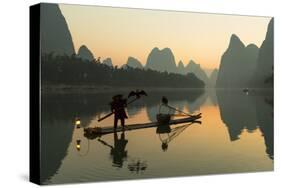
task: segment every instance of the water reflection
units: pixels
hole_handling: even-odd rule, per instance
[[[92,119],[103,113],[109,112],[109,107],[108,102],[114,93],[107,92],[109,93],[104,93],[91,95],[91,94],[76,95],[72,94],[58,95],[44,95],[42,98],[42,133],[41,142],[42,146],[41,163],[42,167],[41,178],[41,182],[47,182],[52,176],[56,174],[63,160],[67,155],[67,150],[71,142],[74,129],[73,120],[77,128],[90,126],[89,125]],[[160,95],[165,94],[168,96],[171,101],[181,101],[179,100],[195,101],[197,97],[201,95],[204,92],[201,90],[196,90],[192,91],[188,91],[177,93],[169,91],[163,92],[150,92],[150,96],[144,101],[138,101],[133,105],[128,108],[128,113],[130,116],[134,116],[138,114],[145,104],[151,121],[155,120],[155,114],[157,106],[160,100]],[[115,134],[114,136],[114,146],[111,150],[111,154],[113,159],[113,163],[117,166],[122,166],[122,161],[126,156],[125,146],[128,141],[125,138],[124,133],[119,140]],[[79,144],[76,143],[76,146],[81,144],[79,139]]]
[[[67,150],[72,140],[72,135],[74,130],[73,121],[72,117],[64,113],[64,107],[58,103],[52,100],[48,101],[43,98],[42,101],[42,115],[41,138],[41,182],[47,181],[56,173],[58,169],[61,165],[62,161],[67,155]]]
[[[142,173],[147,169],[147,165],[148,166],[146,161],[142,161],[139,159],[135,160],[134,158],[128,165],[128,167],[129,171],[134,172],[138,174],[138,173]]]
[[[271,159],[275,158],[274,157],[274,132],[273,113],[273,94],[269,94],[271,95],[268,97],[259,96],[256,101],[257,111],[257,121],[260,129],[263,134],[263,135],[265,142],[266,148],[266,152]]]
[[[259,90],[255,89],[257,90],[250,91],[246,94],[238,90],[217,90],[217,96],[221,117],[222,120],[228,128],[230,139],[232,141],[238,140],[241,134],[243,129],[246,129],[248,132],[252,132],[258,128],[260,129],[263,135],[265,142],[266,148],[266,152],[271,159],[273,159],[273,91],[269,90]]]
[[[195,113],[195,112],[200,110],[200,108],[206,101],[208,96],[206,92],[203,93],[194,100],[194,97],[193,100],[190,100],[189,98],[187,105],[187,107],[190,113]]]
[[[127,158],[127,153],[128,153],[125,148],[128,142],[129,141],[125,138],[125,134],[126,133],[122,132],[120,138],[118,138],[118,134],[116,132],[113,134],[114,140],[113,138],[114,142],[113,146],[109,144],[105,141],[100,138],[98,140],[99,142],[108,147],[111,149],[110,152],[111,158],[112,156],[112,161],[113,165],[111,165],[115,167],[122,168],[123,167],[123,163]]]
[[[186,108],[191,113],[195,113],[195,112],[200,110],[200,106],[204,103],[207,97],[207,95],[204,90],[198,89],[195,90],[189,90],[182,92],[171,92],[173,91],[167,92],[156,92],[152,93],[147,97],[145,101],[147,112],[147,117],[148,115],[150,121],[156,121],[156,114],[159,113],[159,105],[161,101],[162,96],[168,97],[170,105],[180,110],[184,110]],[[169,113],[173,113],[171,112],[169,111]]]
[[[156,132],[157,133],[162,144],[161,143],[161,148],[163,152],[166,152],[168,149],[168,144],[171,142],[190,126],[197,123],[201,123],[200,121],[196,121],[187,124],[181,125],[173,128],[172,129],[170,125],[164,125],[157,127]]]
[[[133,137],[130,137],[130,133],[113,134],[97,138],[92,135],[83,135],[83,127],[91,126],[96,120],[99,114],[104,114],[110,111],[108,103],[111,99],[113,93],[102,93],[104,94],[84,95],[53,95],[43,96],[42,101],[42,112],[41,143],[42,147],[41,156],[41,181],[45,183],[51,183],[61,172],[60,168],[66,168],[64,161],[73,160],[70,144],[73,143],[75,152],[86,157],[80,159],[86,163],[86,159],[90,161],[95,159],[105,163],[109,160],[105,157],[110,155],[110,163],[103,168],[110,168],[125,169],[131,173],[140,174],[147,170],[147,162],[140,159],[143,158],[142,154],[148,156],[158,155],[156,158],[160,158],[164,151],[175,152],[174,148],[179,139],[174,139],[188,128],[197,126],[184,125],[176,127],[165,126],[157,128],[153,133],[157,138],[161,140],[161,154],[155,154],[157,150],[150,151],[145,147],[139,147],[141,143],[135,140],[151,140],[149,146],[157,145],[159,149],[159,142],[153,140],[153,135],[147,134],[150,132],[135,132]],[[142,100],[138,101],[133,105],[128,107],[127,111],[130,118],[131,123],[147,121],[156,121],[155,117],[158,112],[158,106],[163,95],[169,97],[169,104],[181,110],[188,111],[190,113],[201,110],[209,105],[214,106],[219,109],[221,120],[227,128],[230,141],[238,141],[243,129],[246,129],[249,133],[259,129],[262,133],[267,154],[272,160],[274,155],[273,144],[273,93],[260,91],[250,92],[246,95],[242,91],[229,90],[227,91],[217,90],[204,91],[200,90],[190,90],[192,91],[176,92],[169,91],[163,92],[149,92],[149,96]],[[139,151],[138,158],[130,157],[128,152],[133,150]],[[151,172],[155,168],[160,161],[149,162]],[[203,122],[205,128],[213,123],[211,122]],[[204,113],[202,118],[209,117],[215,114],[208,114]],[[111,119],[103,124],[108,125],[112,124]],[[99,155],[104,152],[104,158],[99,159]],[[100,148],[96,149],[101,146],[106,146],[109,150]],[[192,132],[191,137],[196,136],[197,132]],[[128,174],[122,172],[126,178]],[[79,145],[79,152],[76,146]],[[128,168],[121,168],[125,165]],[[62,182],[65,180],[55,180]],[[210,143],[210,148],[212,147],[212,143]],[[94,147],[90,147],[91,143]],[[80,129],[74,129],[80,127]]]
[[[251,132],[256,129],[258,124],[257,121],[257,117],[254,97],[249,97],[239,90],[218,90],[217,93],[217,97],[222,120],[228,128],[230,139],[232,141],[238,140],[241,133],[244,128]]]
[[[211,88],[206,91],[211,101],[212,105],[217,106],[218,104],[217,97],[217,93],[216,95],[217,91],[217,90],[213,88]]]

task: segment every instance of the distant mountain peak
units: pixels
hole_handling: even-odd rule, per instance
[[[193,60],[191,59],[187,65],[186,64],[185,70],[186,68],[186,73],[192,73],[197,76],[200,80],[204,81],[205,84],[208,85],[208,81],[209,79],[205,71],[201,68],[200,64],[198,64]]]
[[[267,29],[266,38],[270,38],[269,37],[273,39],[273,35],[272,37],[273,33],[274,27],[274,20],[272,17],[268,25]]]
[[[159,51],[163,51],[172,52],[171,49],[166,47],[167,48],[163,48],[162,50]]]
[[[41,34],[40,32],[41,40],[41,50],[42,54],[46,54],[53,53],[56,55],[65,55],[70,56],[76,53],[75,52],[71,34],[66,21],[58,5],[59,4],[49,4],[43,3],[42,2],[40,11],[41,15],[40,28]]]
[[[184,75],[186,74],[186,72],[183,62],[180,60],[177,67],[178,69],[178,73]]]
[[[79,49],[84,48],[89,49],[85,46],[87,45],[81,45]]]
[[[187,65],[186,66],[187,69],[194,69],[201,68],[200,64],[198,64],[193,60],[191,59]]]
[[[178,67],[183,67],[184,69],[184,65],[181,59],[178,64]]]
[[[234,40],[239,40],[240,41],[239,37],[235,34],[232,34],[231,37],[230,41],[231,39],[231,41]]]
[[[166,47],[162,49],[157,48],[159,47],[154,47],[152,50],[152,51],[157,52],[163,52],[168,53],[172,53],[172,50],[170,48]]]
[[[162,72],[164,72],[164,71],[177,73],[177,66],[175,62],[175,58],[171,49],[169,48],[165,48],[161,50],[157,47],[154,47],[148,56],[146,65],[145,66],[150,69],[155,70]]]
[[[239,37],[234,34],[231,37],[229,45],[227,49],[223,54],[221,58],[221,62],[216,82],[216,87],[221,88],[241,88],[250,86],[250,80],[253,74],[254,74],[255,68],[257,64],[257,57],[259,52],[259,48],[254,44],[250,44],[245,47],[243,43],[239,38]]]
[[[250,44],[249,44],[245,47],[248,48],[254,48],[258,49],[258,46],[252,43]]]
[[[84,45],[83,45],[79,48],[78,53],[77,55],[81,58],[89,61],[93,61],[94,60],[94,56],[90,50]]]
[[[266,36],[260,48],[258,56],[257,65],[256,69],[255,76],[253,76],[253,84],[257,87],[273,87],[273,80],[274,56],[274,20],[272,17],[268,25],[267,29]],[[271,79],[271,82],[266,81]]]
[[[151,52],[152,53],[159,53],[161,51],[158,47],[154,47]]]
[[[144,67],[142,66],[141,62],[139,60],[133,57],[129,56],[127,62],[127,64],[126,65],[132,68],[140,68],[140,69]]]
[[[229,45],[229,49],[236,48],[243,48],[246,46],[244,44],[237,35],[233,34],[232,33]]]
[[[113,67],[112,59],[111,58],[107,58],[103,60],[102,63],[108,66]]]
[[[199,66],[200,68],[200,64],[198,64],[193,60],[191,59],[188,64],[187,67],[188,65],[195,66]]]

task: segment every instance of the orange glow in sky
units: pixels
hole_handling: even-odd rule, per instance
[[[60,8],[68,24],[73,40],[76,52],[77,52],[80,46],[84,44],[91,50],[95,57],[101,57],[102,60],[111,56],[114,65],[122,65],[126,63],[128,56],[136,57],[144,65],[151,50],[155,47],[162,48],[169,47],[172,51],[175,57],[177,64],[181,59],[186,65],[192,59],[206,69],[218,68],[221,57],[228,45],[230,38],[233,33],[237,35],[243,42],[246,45],[254,42],[259,48],[265,37],[266,31],[270,18],[268,17],[244,16],[240,16],[184,12],[135,9],[88,6],[59,4]]]

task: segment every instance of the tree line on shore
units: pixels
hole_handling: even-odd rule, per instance
[[[73,85],[103,85],[117,87],[135,86],[150,87],[160,87],[183,88],[202,88],[205,86],[204,82],[196,77],[193,73],[189,73],[185,75],[176,74],[176,73],[161,72],[149,69],[143,69],[127,67],[125,70],[125,68],[111,67],[101,63],[99,59],[94,59],[93,61],[89,61],[78,57],[75,55],[70,56],[64,55],[55,55],[50,53],[48,54],[44,54],[41,59],[41,69],[42,83],[45,84],[56,85],[60,84]]]

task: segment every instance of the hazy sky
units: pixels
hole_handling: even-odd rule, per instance
[[[198,13],[167,11],[158,11],[135,9],[117,8],[73,5],[60,5],[62,13],[65,17],[71,32],[76,52],[77,52],[80,46],[84,44],[91,50],[95,57],[101,57],[102,60],[111,56],[114,65],[122,65],[126,63],[128,56],[134,57],[140,60],[142,64],[145,64],[149,53],[155,47],[161,48],[169,47],[172,51],[175,57],[177,64],[180,59],[186,64],[192,59],[206,69],[211,69],[219,66],[221,56],[226,49],[230,40],[231,34],[235,33],[245,44],[254,43],[259,47],[264,39],[270,18],[266,17],[233,16],[229,15],[204,14]]]

